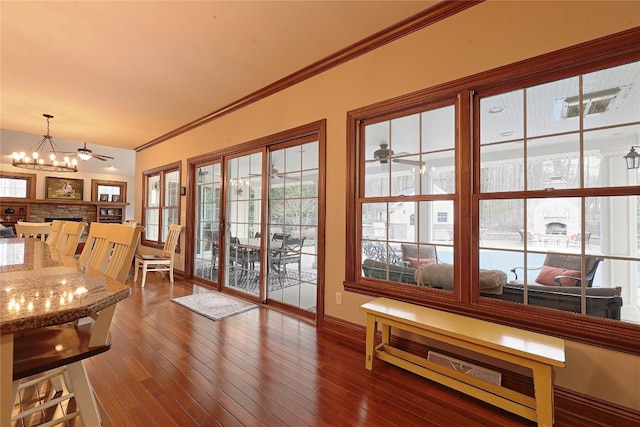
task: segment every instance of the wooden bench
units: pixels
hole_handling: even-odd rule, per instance
[[[565,367],[564,340],[536,333],[386,298],[379,298],[360,307],[367,314],[366,327],[366,368],[372,371],[375,357],[519,415],[536,422],[541,426],[552,426],[554,418],[553,409],[553,367]],[[535,398],[442,366],[419,356],[391,346],[390,340],[392,327],[528,368],[532,370],[535,393]],[[382,339],[380,345],[374,346],[378,323],[380,327]]]

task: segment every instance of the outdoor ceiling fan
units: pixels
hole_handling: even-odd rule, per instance
[[[374,159],[379,160],[380,164],[387,164],[390,160],[395,163],[411,165],[420,167],[424,165],[424,162],[417,160],[413,160],[405,158],[391,158],[395,155],[394,151],[390,150],[387,143],[380,143],[380,148],[374,152]],[[397,154],[401,156],[406,155],[411,155],[407,152],[402,152]]]
[[[284,173],[280,173],[280,172],[276,167],[272,165],[271,168],[270,174],[270,178],[274,180],[293,181],[298,181],[298,179],[291,177]],[[262,176],[259,174],[250,174],[250,176]]]
[[[69,152],[64,154],[72,155],[76,155],[82,160],[88,160],[92,158],[103,161],[107,161],[109,159],[114,159],[113,157],[105,155],[93,153],[93,151],[87,148],[86,141],[83,147],[78,148],[76,152]]]

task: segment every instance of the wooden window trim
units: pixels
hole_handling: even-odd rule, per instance
[[[147,183],[150,176],[158,175],[159,174],[161,178],[161,183],[163,186],[161,193],[161,198],[164,199],[164,174],[177,171],[179,178],[178,187],[180,187],[182,182],[182,161],[178,161],[172,163],[147,170],[142,172],[143,179],[142,180],[142,206],[141,225],[146,228],[145,219],[146,221],[147,200],[148,192]],[[140,243],[144,246],[160,249],[164,248],[164,243],[162,242],[147,240],[144,232]],[[164,206],[161,202],[159,207],[160,215],[160,225],[162,222],[162,210]],[[181,196],[178,197],[178,214],[181,210]],[[177,250],[179,253],[180,249],[180,245],[178,245]]]
[[[8,202],[12,200],[21,201],[28,199],[32,200],[36,199],[37,174],[22,173],[18,172],[0,171],[0,177],[7,178],[19,179],[23,179],[27,181],[27,194],[25,198],[4,198],[2,199]]]
[[[120,187],[120,202],[126,203],[127,191],[127,182],[123,181],[114,181],[93,179],[91,181],[91,201],[99,201],[98,186],[105,186]]]
[[[472,90],[489,92],[493,89],[502,92],[511,87],[515,89],[541,81],[585,73],[587,69],[600,69],[640,60],[640,27],[465,78],[348,112],[347,131],[347,188],[345,290],[372,296],[385,296],[521,328],[558,336],[569,340],[633,354],[640,355],[640,325],[517,304],[518,317],[514,317],[514,304],[479,298],[477,289],[479,262],[478,256],[479,226],[471,222],[480,215],[474,207],[474,196],[471,186],[460,183],[472,183],[471,167],[479,156],[471,148],[472,123],[470,102]],[[405,111],[421,104],[447,96],[453,93],[469,101],[460,103],[461,110],[457,115],[457,167],[457,184],[459,188],[455,221],[458,227],[454,236],[454,247],[462,248],[462,236],[471,236],[472,245],[469,251],[457,251],[454,274],[456,284],[460,284],[452,294],[360,277],[358,260],[359,246],[357,189],[360,181],[358,144],[361,120],[398,111]],[[600,190],[612,195],[611,189],[594,189],[595,196]],[[630,189],[620,189],[620,195],[629,194]]]

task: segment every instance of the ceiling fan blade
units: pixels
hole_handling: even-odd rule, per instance
[[[113,157],[104,155],[96,154],[92,154],[92,158],[94,158],[102,161],[106,161],[110,159],[114,159]]]
[[[403,164],[418,166],[423,166],[424,164],[424,162],[423,161],[404,159],[392,159],[393,162]]]

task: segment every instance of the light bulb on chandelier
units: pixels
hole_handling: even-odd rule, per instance
[[[43,139],[30,150],[31,157],[27,156],[24,151],[12,153],[13,160],[12,166],[28,169],[59,172],[77,172],[77,160],[64,156],[59,148],[54,142],[49,130],[49,120],[54,116],[47,114],[43,114],[47,121],[47,134],[43,135]],[[49,163],[42,158],[45,152],[47,142],[50,148]],[[63,159],[58,161],[58,156]]]

